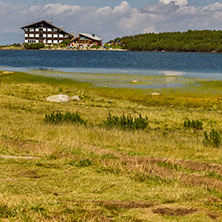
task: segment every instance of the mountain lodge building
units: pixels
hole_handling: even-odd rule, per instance
[[[61,26],[60,28],[55,26],[51,23],[44,20],[38,22],[29,24],[29,25],[21,27],[25,32],[25,43],[30,43],[28,44],[35,43],[42,43],[47,45],[58,44],[65,40],[70,40],[75,36],[63,30],[63,29]]]

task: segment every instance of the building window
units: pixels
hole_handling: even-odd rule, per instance
[[[54,45],[55,44],[58,44],[58,40],[53,40]]]
[[[29,37],[34,37],[34,34],[30,34]]]
[[[43,28],[43,31],[47,31],[47,28]]]
[[[25,37],[29,37],[29,34],[25,34]]]
[[[48,37],[52,37],[52,34],[48,34]]]
[[[52,40],[48,40],[48,43],[52,43]]]
[[[47,32],[48,31],[51,32],[52,30],[52,28],[48,28]]]
[[[34,28],[30,28],[29,31],[32,32],[34,31]]]
[[[36,43],[36,40],[30,39],[32,40],[27,40],[29,44],[30,43]]]
[[[43,34],[43,37],[47,37],[47,34]]]
[[[53,34],[53,37],[56,38],[58,37],[58,34]]]
[[[36,34],[35,37],[39,37],[39,34]]]
[[[62,38],[63,38],[63,34],[59,34],[59,37]]]
[[[35,31],[38,32],[39,30],[39,28],[36,28]]]
[[[52,30],[55,32],[57,32],[57,29],[55,28]]]

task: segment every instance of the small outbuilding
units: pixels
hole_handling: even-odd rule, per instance
[[[85,47],[93,45],[97,45],[98,46],[102,45],[102,38],[99,37],[94,34],[84,33],[79,33],[79,35],[78,36],[71,39],[70,44],[72,46],[76,45],[77,46],[81,46]]]

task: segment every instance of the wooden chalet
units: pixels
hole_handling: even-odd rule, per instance
[[[95,44],[93,45],[98,45],[98,46],[102,45],[102,39],[95,35],[96,34],[82,33],[78,33],[80,34],[76,37],[73,37],[70,42],[71,45],[85,46],[89,46]]]
[[[60,28],[55,26],[51,23],[44,20],[38,22],[29,24],[29,25],[21,27],[25,32],[25,43],[30,43],[28,44],[35,43],[42,43],[47,45],[58,44],[65,40],[70,40],[75,36],[63,30],[63,29],[61,26]]]

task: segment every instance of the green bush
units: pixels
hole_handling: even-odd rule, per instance
[[[82,159],[84,160],[80,160],[76,161],[76,160],[70,162],[70,165],[78,167],[88,167],[92,165],[92,162],[88,159]]]
[[[136,129],[143,129],[147,128],[147,127],[149,123],[148,118],[146,115],[144,119],[140,113],[138,117],[133,118],[130,114],[126,116],[124,113],[121,117],[115,116],[113,116],[109,113],[107,118],[106,121],[104,121],[105,126],[109,127],[107,128],[111,128],[115,127],[120,128],[125,130]]]
[[[66,122],[73,123],[78,123],[86,125],[87,123],[87,121],[83,120],[79,114],[78,112],[74,113],[72,113],[68,112],[64,114],[59,111],[55,111],[57,112],[53,112],[50,114],[45,114],[45,122],[54,123],[52,124],[57,124]]]
[[[37,50],[41,48],[44,48],[45,47],[44,44],[40,43],[32,44],[26,44],[28,43],[24,44],[24,48],[26,49],[33,50]]]
[[[203,129],[202,124],[203,126],[203,122],[198,120],[193,120],[191,121],[188,119],[184,121],[184,125],[185,129],[189,129],[192,128],[198,130],[202,130]]]
[[[213,129],[212,130],[208,136],[208,134],[205,130],[204,134],[204,138],[203,142],[205,146],[207,146],[211,145],[215,147],[219,147],[221,143],[221,138],[218,132]]]
[[[70,43],[71,40],[70,39],[66,39],[64,40],[59,44],[63,46],[61,47],[67,47]]]

